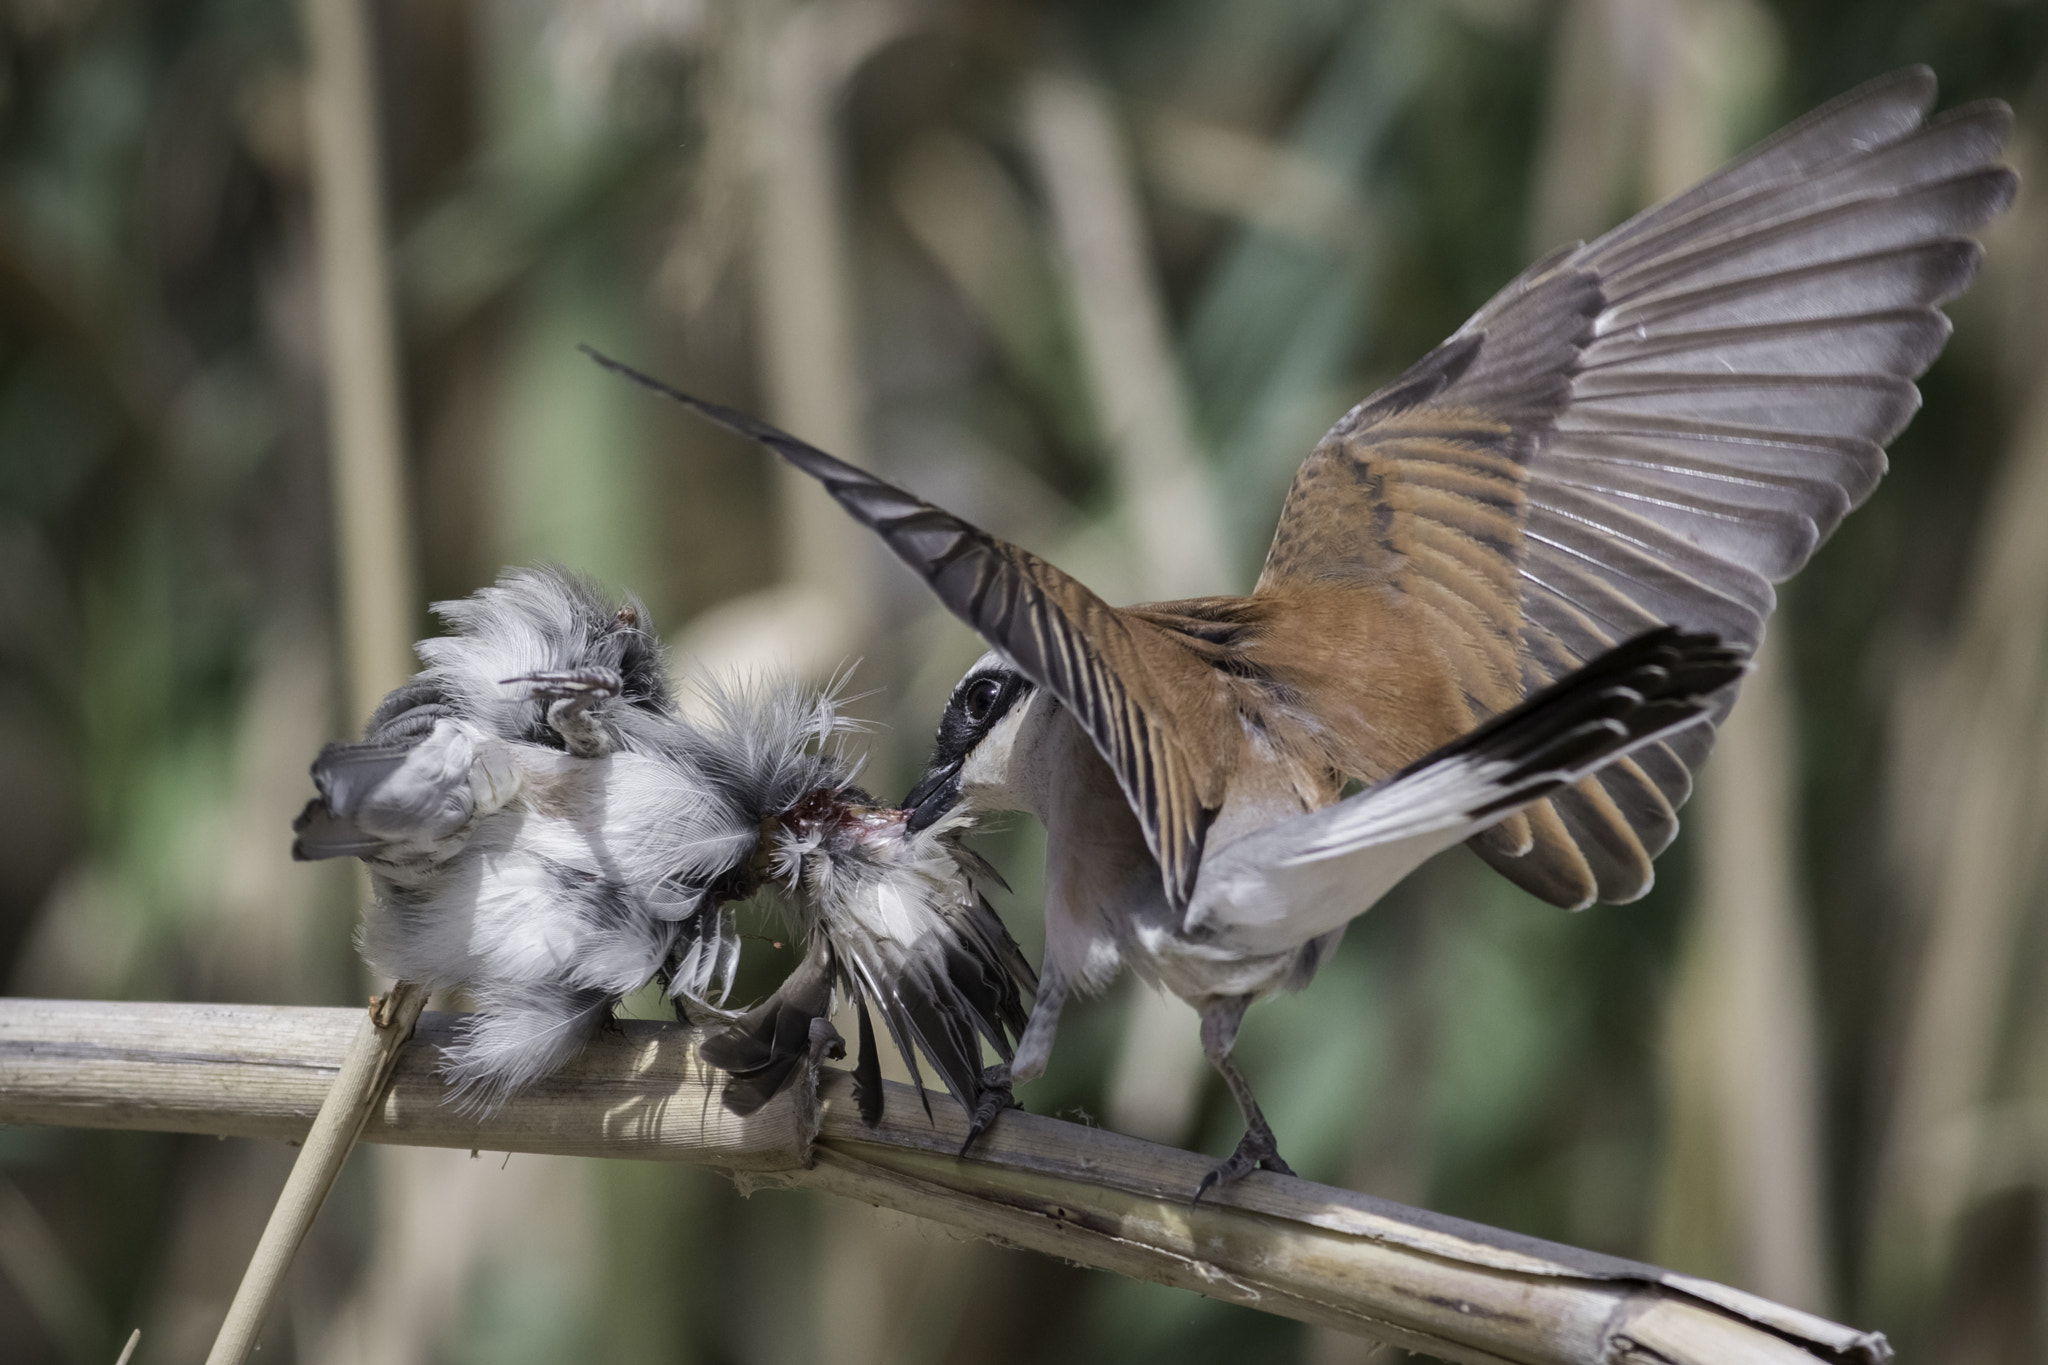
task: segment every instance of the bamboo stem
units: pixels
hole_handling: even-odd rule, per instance
[[[362,0],[306,0],[304,13],[309,53],[308,111],[314,146],[312,192],[320,290],[340,592],[349,685],[346,699],[350,715],[365,716],[414,669],[410,652],[415,595],[413,553],[406,512],[402,425],[388,257],[385,240],[369,26]]]
[[[965,1125],[951,1105],[937,1104],[929,1122],[908,1087],[890,1085],[883,1123],[870,1130],[859,1119],[848,1075],[827,1069],[815,1090],[798,1084],[745,1121],[718,1103],[721,1075],[697,1061],[690,1030],[629,1020],[618,1035],[598,1038],[577,1061],[480,1120],[452,1109],[434,1072],[437,1042],[452,1035],[452,1016],[427,1015],[363,1133],[366,1141],[680,1161],[730,1168],[744,1184],[816,1188],[1083,1264],[1458,1360],[1543,1365],[1647,1359],[1678,1365],[1766,1362],[1880,1365],[1891,1357],[1884,1339],[1703,1281],[1290,1178],[1260,1173],[1190,1209],[1188,1199],[1209,1158],[1022,1112],[1007,1115],[967,1160],[956,1155]],[[353,1011],[278,1007],[62,1002],[0,999],[0,1121],[288,1138],[303,1133],[345,1054]]]
[[[247,1359],[297,1251],[390,1080],[427,1000],[428,990],[416,983],[398,982],[389,994],[374,999],[314,1120],[227,1313],[208,1359],[208,1365],[239,1365]]]
[[[414,562],[405,508],[402,425],[382,196],[369,23],[363,0],[306,0],[303,12],[310,62],[306,96],[313,143],[313,188],[341,598],[350,712],[363,716],[409,673]],[[401,981],[372,1007],[313,1123],[209,1354],[208,1365],[240,1365],[252,1351],[284,1276],[384,1087],[427,999],[424,987]]]

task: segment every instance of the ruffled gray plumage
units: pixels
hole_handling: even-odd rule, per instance
[[[899,996],[985,1013],[903,1032],[901,1005],[882,1007],[901,1046],[925,1046],[959,1094],[970,1073],[960,1039],[991,1035],[1000,1047],[1022,1015],[1016,989],[1030,974],[994,916],[959,918],[976,860],[949,839],[897,860],[891,842],[812,841],[816,822],[778,823],[796,807],[815,813],[868,804],[838,743],[852,729],[835,688],[813,689],[789,679],[696,681],[700,715],[681,713],[645,612],[559,569],[513,570],[470,598],[435,606],[453,631],[418,646],[426,668],[380,704],[361,743],[329,745],[312,768],[318,795],[295,822],[297,858],[363,857],[377,894],[358,941],[377,971],[437,988],[464,987],[476,1004],[442,1061],[462,1103],[486,1109],[574,1057],[627,994],[658,978],[700,1014],[721,1019],[740,953],[732,904],[753,895],[771,871],[801,936],[825,943],[827,991],[798,979],[770,1005],[806,1021],[830,1018],[831,984],[892,1000]],[[895,941],[905,919],[877,929],[863,915],[908,897],[942,907],[913,921],[934,941],[905,949]],[[996,984],[950,994],[927,980],[932,957],[965,961],[953,974]],[[781,1047],[751,1084],[762,1102],[793,1072]]]

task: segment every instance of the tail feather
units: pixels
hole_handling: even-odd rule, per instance
[[[1667,627],[1646,632],[1601,655],[1493,720],[1419,760],[1388,780],[1326,808],[1271,825],[1218,850],[1204,867],[1201,888],[1185,923],[1188,934],[1224,940],[1246,954],[1292,951],[1307,940],[1340,928],[1434,854],[1641,748],[1705,722],[1726,692],[1748,669],[1746,652],[1708,636]]]

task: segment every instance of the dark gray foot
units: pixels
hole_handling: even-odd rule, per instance
[[[1269,1128],[1247,1131],[1230,1158],[1208,1172],[1199,1184],[1191,1203],[1191,1207],[1199,1205],[1201,1198],[1212,1189],[1232,1185],[1255,1169],[1263,1169],[1291,1177],[1296,1173],[1279,1155],[1275,1138]]]
[[[980,1079],[980,1092],[970,1122],[968,1134],[958,1154],[964,1156],[1005,1110],[1021,1107],[1013,1096],[1010,1068],[999,1065],[983,1070]]]
[[[601,757],[609,747],[603,730],[588,714],[592,706],[620,695],[624,680],[616,670],[599,665],[576,669],[537,673],[504,680],[505,684],[528,684],[532,697],[547,703],[547,721],[561,736],[569,752],[581,758]]]
[[[845,1041],[827,1017],[816,1017],[811,1020],[808,1033],[811,1063],[814,1067],[824,1060],[842,1060],[846,1055]]]
[[[622,676],[615,670],[600,665],[576,669],[539,672],[503,680],[505,685],[529,684],[533,697],[546,700],[586,699],[593,702],[618,695],[623,688]]]

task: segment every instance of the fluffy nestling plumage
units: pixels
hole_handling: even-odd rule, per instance
[[[837,745],[850,728],[833,696],[784,679],[751,686],[704,685],[705,717],[688,719],[676,709],[658,645],[638,601],[617,604],[560,570],[520,570],[467,599],[436,606],[454,632],[419,645],[426,668],[379,706],[362,743],[328,745],[312,769],[319,794],[296,821],[295,857],[362,856],[378,893],[360,944],[377,970],[434,987],[466,986],[477,1007],[443,1064],[463,1101],[486,1107],[568,1061],[609,1017],[619,999],[659,976],[675,998],[717,1018],[740,951],[730,908],[770,881],[781,887],[792,919],[833,970],[796,974],[762,1009],[795,1018],[802,1048],[766,1047],[775,1076],[738,1078],[728,1100],[736,1109],[763,1101],[791,1074],[796,1056],[837,1043],[828,1021],[835,981],[879,1002],[900,1044],[923,1046],[950,1081],[979,1071],[959,1064],[959,1037],[985,1036],[1006,1055],[1031,973],[971,886],[983,866],[947,829],[904,839],[901,818],[863,817],[874,832],[842,848],[838,812],[868,805]],[[909,922],[921,943],[897,942]]]

